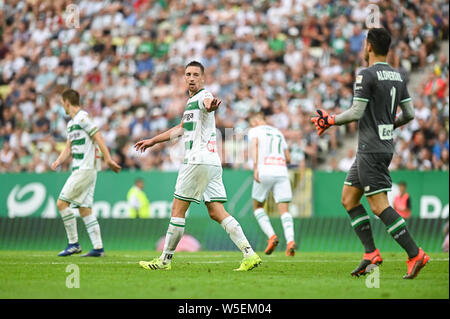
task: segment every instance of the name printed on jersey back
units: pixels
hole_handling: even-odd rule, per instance
[[[379,71],[376,71],[377,76],[378,80],[382,81],[387,80],[392,81],[396,81],[403,82],[403,81],[399,72],[383,70]]]

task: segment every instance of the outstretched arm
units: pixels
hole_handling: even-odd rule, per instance
[[[323,134],[330,126],[335,125],[340,125],[359,120],[362,116],[367,106],[368,102],[355,99],[352,104],[351,108],[337,115],[330,115],[324,110],[317,110],[316,112],[318,116],[311,119],[316,126],[319,136]]]
[[[183,127],[183,122],[180,123],[180,124],[150,139],[141,140],[134,145],[135,149],[138,151],[144,152],[146,149],[151,147],[159,143],[165,142],[170,140],[170,139],[178,137],[183,135],[184,130]]]
[[[368,103],[368,102],[358,100],[354,100],[352,105],[351,108],[335,116],[335,125],[340,125],[359,120],[362,116],[363,115],[365,110]]]
[[[205,108],[207,112],[211,112],[217,110],[220,104],[221,104],[221,100],[216,98],[210,99],[212,98],[205,98],[203,102],[205,106]]]

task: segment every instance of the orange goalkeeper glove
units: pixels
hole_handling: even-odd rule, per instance
[[[310,120],[315,124],[319,136],[323,134],[330,126],[335,124],[335,115],[330,116],[326,111],[322,109],[317,109],[316,112],[318,116],[314,117]]]

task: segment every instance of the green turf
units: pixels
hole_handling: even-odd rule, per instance
[[[175,253],[171,271],[150,271],[140,268],[138,264],[139,260],[148,260],[160,254],[156,252],[128,252],[108,251],[105,258],[82,258],[78,255],[67,257],[57,257],[55,251],[0,251],[0,298],[140,298],[163,299],[182,298],[227,299],[232,298],[243,299],[296,299],[311,298],[315,299],[350,298],[449,298],[449,268],[448,253],[432,253],[430,262],[414,280],[405,280],[401,278],[406,269],[405,255],[401,253],[383,253],[384,262],[379,271],[380,288],[366,288],[366,278],[352,278],[350,273],[360,261],[361,253],[329,253],[325,252],[309,253],[300,252],[293,258],[284,256],[283,252],[276,252],[269,257],[260,253],[263,263],[252,271],[244,273],[232,272],[239,264],[242,255],[237,252],[219,252]],[[72,273],[66,272],[66,267],[71,264],[77,264],[80,272],[80,288],[66,288],[66,278]]]

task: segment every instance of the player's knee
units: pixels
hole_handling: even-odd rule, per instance
[[[384,204],[376,203],[371,203],[369,202],[370,207],[373,213],[378,216],[379,215],[388,207]]]
[[[347,208],[349,207],[347,207],[349,204],[349,200],[343,195],[341,198],[341,205],[347,210],[348,210]]]
[[[209,212],[209,215],[211,219],[217,222],[219,222],[219,217],[217,213],[213,212]]]
[[[341,198],[341,203],[344,208],[348,211],[355,207],[359,205],[359,203],[354,201],[351,197],[343,195]]]
[[[220,215],[218,211],[211,208],[212,209],[208,209],[208,212],[211,219],[215,221],[220,223],[220,221],[224,218],[221,218],[221,213]]]
[[[258,209],[259,208],[263,208],[264,206],[264,202],[259,202],[255,200],[253,200],[253,204],[254,210]]]
[[[58,198],[56,205],[59,211],[61,211],[68,207],[69,205],[68,203],[59,199]]]
[[[210,217],[210,218],[219,223],[229,215],[225,210],[223,206],[223,205],[216,203],[214,204],[211,203],[207,204],[208,213]]]

